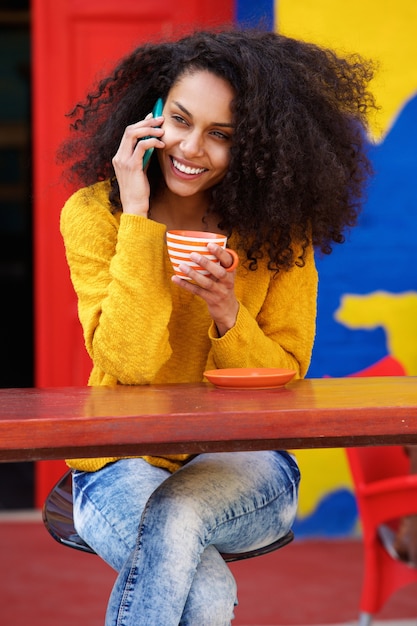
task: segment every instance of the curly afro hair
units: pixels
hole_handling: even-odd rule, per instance
[[[222,29],[211,31],[199,31],[175,41],[146,43],[121,60],[112,73],[100,82],[95,90],[68,115],[72,118],[72,133],[59,152],[60,162],[67,163],[70,180],[87,185],[106,179],[112,180],[110,199],[115,211],[121,210],[119,191],[112,164],[125,127],[145,117],[158,97],[165,98],[172,87],[185,73],[207,70],[228,81],[236,94],[232,106],[234,130],[230,164],[225,177],[212,191],[211,209],[219,218],[219,228],[238,235],[251,269],[257,269],[257,260],[267,254],[270,270],[290,269],[294,264],[303,265],[304,251],[311,243],[324,254],[329,254],[334,243],[343,243],[345,230],[356,224],[366,180],[373,171],[366,153],[368,112],[376,107],[369,85],[374,73],[373,64],[357,55],[342,57],[329,49],[274,33],[256,30]],[[152,189],[156,189],[162,178],[157,159],[152,159],[148,173]]]

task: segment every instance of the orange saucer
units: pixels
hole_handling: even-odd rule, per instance
[[[204,372],[204,376],[214,385],[221,388],[238,389],[271,389],[281,387],[292,380],[296,373],[292,370],[275,368],[231,368],[227,369],[221,369],[211,370]]]

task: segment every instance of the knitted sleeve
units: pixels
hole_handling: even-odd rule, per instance
[[[172,308],[168,277],[165,268],[164,226],[143,217],[123,214],[119,217],[112,215],[107,197],[108,187],[104,182],[76,192],[66,203],[61,214],[61,228],[72,280],[78,299],[79,316],[83,329],[86,348],[95,365],[122,384],[147,384],[154,378],[155,374],[169,358],[171,353],[167,328]]]
[[[222,337],[218,338],[214,324],[210,330],[212,348],[206,368],[271,367],[293,369],[298,377],[304,377],[309,367],[316,329],[316,306],[318,278],[314,260],[313,247],[307,251],[304,267],[294,266],[289,272],[281,272],[275,277],[271,277],[271,273],[262,266],[255,272],[247,272],[242,281],[237,282],[236,289],[240,302],[240,308],[235,326]],[[266,272],[269,277],[265,278]]]

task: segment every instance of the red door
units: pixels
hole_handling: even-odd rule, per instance
[[[150,0],[32,0],[33,128],[34,211],[35,357],[35,385],[41,387],[86,385],[91,365],[84,348],[81,330],[77,316],[76,301],[70,281],[59,229],[59,217],[61,209],[70,192],[60,181],[60,171],[55,162],[56,149],[66,134],[68,123],[65,115],[84,94],[93,81],[116,60],[139,43],[158,36],[169,37],[186,32],[197,26],[231,22],[233,18],[233,0],[162,0],[156,2]],[[64,462],[42,462],[37,464],[36,491],[35,498],[36,506],[41,506],[46,494],[65,468]]]

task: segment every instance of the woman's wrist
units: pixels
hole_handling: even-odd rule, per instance
[[[231,311],[229,315],[225,316],[225,318],[220,321],[218,320],[214,320],[215,325],[217,329],[218,335],[220,337],[222,337],[230,330],[235,326],[239,309],[239,304],[237,301],[233,311]]]
[[[149,203],[144,203],[143,205],[139,204],[130,204],[132,205],[127,204],[122,206],[123,213],[133,215],[141,216],[146,218],[148,217],[149,209]]]

